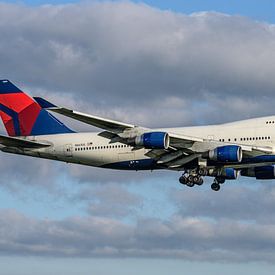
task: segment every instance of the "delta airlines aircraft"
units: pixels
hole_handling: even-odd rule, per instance
[[[180,183],[187,186],[202,185],[204,176],[214,177],[214,181],[211,187],[214,191],[218,191],[225,180],[235,180],[239,174],[258,179],[275,179],[275,116],[256,118],[218,125],[187,127],[151,129],[99,117],[57,106],[39,97],[31,98],[14,85],[8,80],[0,80],[0,114],[9,136],[0,135],[0,150],[4,152],[85,165],[107,168],[127,170],[144,170],[167,169],[183,172],[179,179]],[[49,112],[54,112],[102,129],[100,133],[77,133],[67,127]]]

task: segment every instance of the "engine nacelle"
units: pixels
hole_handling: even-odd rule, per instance
[[[233,180],[237,179],[238,175],[238,171],[232,168],[225,168],[221,169],[212,169],[208,170],[208,176],[216,177],[221,178],[225,180]]]
[[[209,159],[215,161],[223,163],[231,162],[233,163],[237,162],[237,163],[242,161],[242,150],[240,146],[234,145],[227,145],[229,146],[224,146],[215,148],[214,150],[210,150],[208,155]]]
[[[222,172],[221,177],[225,178],[223,179],[233,180],[237,179],[238,175],[238,173],[235,169],[231,168],[225,168]]]
[[[135,144],[139,146],[142,146],[147,149],[168,149],[170,143],[170,139],[168,133],[164,132],[148,132],[150,133],[145,133],[140,136],[137,136],[135,139]]]
[[[254,177],[257,179],[275,179],[275,166],[273,165],[269,165],[271,166],[266,166],[251,168],[244,169],[241,171],[241,175],[244,176],[250,177]]]

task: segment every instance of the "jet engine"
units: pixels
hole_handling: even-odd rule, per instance
[[[223,171],[221,176],[225,179],[232,180],[233,180],[237,179],[238,175],[238,173],[235,169],[231,168],[225,168]]]
[[[210,150],[208,153],[208,158],[211,160],[223,163],[227,163],[228,162],[233,163],[237,162],[237,163],[242,161],[242,150],[240,146],[234,145],[227,145],[229,146],[224,146],[215,148],[214,150]]]
[[[135,144],[138,146],[142,146],[147,149],[166,149],[169,147],[170,139],[168,133],[164,132],[148,132],[136,137],[135,140]]]
[[[232,168],[224,168],[220,169],[212,169],[208,170],[208,176],[222,178],[220,179],[229,180],[233,180],[237,179],[238,175],[238,171]]]

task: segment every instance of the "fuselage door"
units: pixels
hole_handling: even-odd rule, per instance
[[[73,149],[73,148],[72,144],[68,144],[64,145],[64,155],[67,157],[72,157]]]

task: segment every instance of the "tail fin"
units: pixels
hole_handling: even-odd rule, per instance
[[[19,89],[8,80],[0,80],[0,115],[2,119],[9,136],[19,136],[42,135],[56,134],[65,133],[69,133],[74,132],[67,127],[61,122],[56,118],[44,109],[42,109],[38,103],[34,99],[30,97]]]

